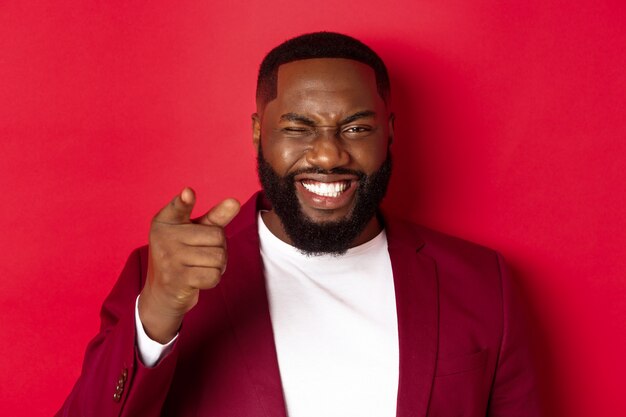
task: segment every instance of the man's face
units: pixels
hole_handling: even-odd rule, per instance
[[[389,176],[388,147],[393,134],[391,117],[384,102],[378,93],[374,71],[369,66],[352,60],[323,58],[297,61],[281,65],[278,70],[277,97],[265,105],[262,114],[254,115],[254,140],[259,149],[259,173],[262,184],[285,233],[288,241],[306,252],[343,252],[350,246],[361,243],[358,238],[376,222],[375,211],[385,191]],[[318,229],[318,233],[301,236],[312,227]],[[312,248],[304,248],[313,240],[320,241]]]

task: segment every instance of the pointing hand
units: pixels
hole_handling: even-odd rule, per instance
[[[195,194],[190,188],[186,188],[178,195],[153,218],[150,231],[147,279],[139,299],[139,315],[144,328],[149,337],[161,343],[166,343],[175,336],[182,322],[184,315],[196,305],[200,290],[214,288],[218,283],[226,267],[227,257],[226,241],[223,229],[238,213],[240,205],[237,200],[227,199],[218,204],[198,219],[191,219],[191,213],[195,204]]]

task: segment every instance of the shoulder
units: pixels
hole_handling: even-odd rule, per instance
[[[407,244],[415,246],[411,251],[417,259],[432,264],[436,275],[440,295],[443,303],[451,300],[469,311],[477,309],[485,310],[485,306],[489,306],[490,314],[496,314],[501,304],[503,287],[509,278],[509,274],[502,258],[499,253],[490,248],[419,225],[391,218],[385,218],[390,253],[396,253],[396,259],[400,259],[397,254],[402,253],[406,256],[413,256],[401,248],[407,248]]]
[[[494,250],[479,244],[457,237],[431,229],[427,227],[395,218],[385,216],[385,226],[390,244],[412,245],[421,254],[429,257],[440,263],[447,265],[470,268],[477,268],[483,271],[485,267],[498,269],[501,261],[499,254]]]

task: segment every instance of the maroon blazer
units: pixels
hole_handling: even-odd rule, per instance
[[[100,331],[87,348],[81,375],[57,416],[167,416],[282,417],[286,415],[267,299],[256,223],[258,207],[266,204],[261,193],[243,205],[241,212],[226,229],[230,264],[216,289],[202,291],[197,305],[186,316],[174,349],[155,368],[145,368],[138,358],[135,346],[134,303],[146,277],[147,247],[142,247],[132,253],[119,279],[102,306]],[[398,321],[400,367],[397,417],[477,416],[539,416],[539,412],[519,302],[501,257],[494,251],[420,227],[384,217],[395,284]]]

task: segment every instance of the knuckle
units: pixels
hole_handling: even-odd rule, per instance
[[[220,247],[214,249],[214,257],[216,261],[220,266],[225,264],[227,260],[227,253],[225,249]]]
[[[212,230],[212,238],[215,242],[216,245],[223,245],[225,241],[225,235],[223,229],[220,227],[213,227]]]
[[[219,270],[213,269],[212,269],[209,275],[208,283],[207,283],[209,288],[215,288],[219,283],[221,278],[221,274]]]
[[[219,271],[213,268],[209,268],[202,271],[197,271],[189,278],[189,282],[190,286],[194,288],[211,289],[218,285],[220,280],[220,276]]]
[[[210,288],[208,289],[214,288],[219,284],[220,278],[221,276],[218,269],[213,268],[211,268],[205,272],[203,278],[203,283],[205,288]]]

